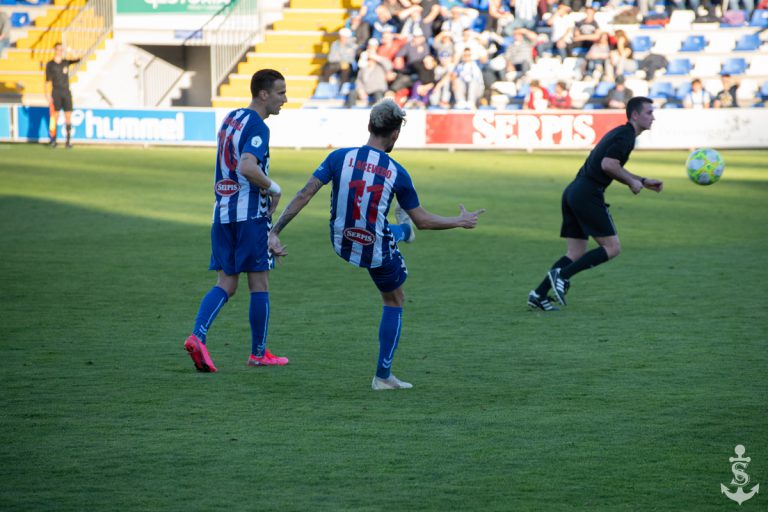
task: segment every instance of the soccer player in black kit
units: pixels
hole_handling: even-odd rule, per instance
[[[658,192],[662,191],[662,181],[633,174],[624,168],[635,145],[635,139],[644,131],[650,129],[654,120],[653,101],[646,97],[633,97],[626,106],[627,123],[608,132],[591,151],[576,177],[564,190],[561,203],[563,219],[560,236],[567,240],[567,253],[555,262],[540,285],[528,295],[528,305],[532,308],[547,311],[558,310],[547,295],[551,288],[556,301],[562,305],[566,304],[565,296],[570,285],[570,278],[578,273],[606,262],[620,254],[620,242],[603,193],[614,179],[629,187],[633,194],[637,194],[644,188]],[[597,248],[587,251],[589,236],[599,244]]]
[[[80,59],[64,59],[64,46],[60,43],[56,43],[54,47],[55,57],[46,64],[45,75],[45,88],[46,98],[52,107],[49,131],[51,139],[49,145],[55,148],[57,144],[56,139],[58,112],[64,110],[66,129],[66,147],[71,148],[71,133],[72,129],[71,118],[73,107],[72,97],[69,85],[69,66],[80,61]]]

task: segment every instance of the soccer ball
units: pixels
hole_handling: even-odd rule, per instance
[[[693,151],[689,156],[686,163],[686,168],[688,176],[693,182],[699,185],[710,185],[716,183],[722,176],[724,169],[724,162],[721,156],[716,150],[709,148],[701,148]]]

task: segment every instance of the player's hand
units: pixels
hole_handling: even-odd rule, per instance
[[[472,212],[468,212],[465,208],[463,204],[458,205],[460,206],[459,226],[468,229],[472,229],[476,226],[478,219],[479,215],[487,211],[483,208]]]
[[[663,181],[659,180],[647,178],[644,183],[644,187],[650,190],[654,191],[658,193],[662,191],[663,187]]]
[[[633,194],[638,194],[644,187],[641,181],[639,180],[631,179],[628,185]]]
[[[269,233],[268,240],[268,248],[279,263],[281,257],[287,256],[286,248],[280,241],[277,235],[271,232]]]
[[[271,193],[271,205],[267,213],[271,216],[275,211],[278,205],[279,201],[281,197],[281,193]]]

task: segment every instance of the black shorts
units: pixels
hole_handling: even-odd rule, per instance
[[[596,237],[615,236],[616,231],[613,221],[608,209],[609,205],[604,202],[604,190],[585,178],[576,178],[563,192],[561,205],[563,218],[560,236],[564,238],[587,239],[591,236]]]
[[[52,97],[55,111],[59,111],[70,112],[73,110],[73,103],[72,98],[71,91],[67,89],[68,90],[54,90],[52,93]]]

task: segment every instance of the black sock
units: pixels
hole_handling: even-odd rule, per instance
[[[548,276],[547,275],[540,284],[535,290],[539,297],[545,297],[551,286]],[[553,264],[551,268],[563,268],[573,263],[573,261],[568,256],[563,256]]]
[[[579,259],[567,266],[561,269],[560,276],[564,279],[569,279],[574,275],[582,271],[604,263],[609,259],[606,250],[601,246],[586,253]]]
[[[66,127],[66,143],[69,144],[70,142],[72,129],[72,125],[71,124],[67,124]]]

